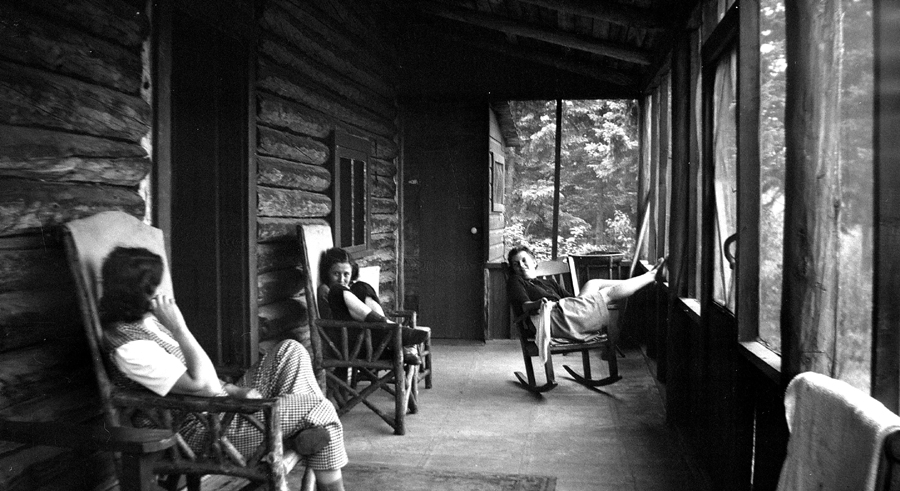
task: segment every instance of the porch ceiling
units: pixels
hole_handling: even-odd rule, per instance
[[[422,84],[430,73],[439,79],[457,78],[447,71],[432,73],[425,67],[430,63],[464,70],[488,92],[514,98],[520,93],[522,97],[533,97],[543,91],[565,98],[635,96],[654,84],[655,77],[667,63],[675,32],[683,27],[697,1],[660,0],[391,0],[379,4],[397,30],[402,68],[416,74],[409,79]],[[421,87],[407,87],[412,92],[421,91]]]

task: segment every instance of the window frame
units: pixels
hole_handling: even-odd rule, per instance
[[[333,155],[331,168],[332,174],[331,194],[332,202],[332,211],[330,218],[335,246],[340,247],[351,253],[358,253],[368,251],[371,246],[372,169],[370,155],[371,144],[368,140],[350,134],[340,129],[335,129],[334,136]],[[364,162],[364,195],[365,199],[364,210],[364,219],[362,243],[346,245],[342,241],[343,227],[341,218],[346,211],[342,206],[342,200],[349,191],[342,188],[342,172],[341,159],[349,159]]]

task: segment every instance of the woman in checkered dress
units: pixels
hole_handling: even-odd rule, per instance
[[[100,303],[100,313],[104,328],[104,347],[109,357],[115,383],[126,386],[141,386],[160,395],[174,393],[201,396],[229,396],[243,398],[280,397],[280,421],[286,445],[297,450],[316,473],[318,490],[343,490],[341,469],[347,462],[341,425],[333,405],[323,396],[313,373],[309,353],[294,340],[282,341],[253,366],[236,385],[224,383],[219,378],[209,358],[187,327],[180,311],[173,298],[157,292],[164,266],[159,256],[145,249],[118,247],[105,259],[102,271],[104,293]],[[244,420],[228,429],[227,437],[243,455],[250,455],[261,441],[263,435]],[[191,446],[198,447],[205,437],[205,428],[197,420],[190,420],[178,430]]]

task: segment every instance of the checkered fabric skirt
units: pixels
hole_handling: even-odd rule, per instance
[[[290,439],[302,430],[315,426],[325,427],[331,436],[330,442],[324,449],[306,458],[307,465],[316,470],[339,469],[346,465],[348,460],[344,446],[342,426],[333,404],[325,398],[317,383],[312,367],[310,356],[304,347],[294,340],[285,340],[266,353],[260,361],[252,367],[236,385],[244,387],[252,387],[259,391],[264,398],[280,397],[280,409],[281,429],[285,439]],[[245,457],[251,454],[262,440],[261,432],[244,420],[239,418],[227,431],[226,436]],[[205,439],[205,430],[196,425],[192,428],[183,428],[182,433],[193,448]]]

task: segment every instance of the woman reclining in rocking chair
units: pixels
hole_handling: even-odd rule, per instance
[[[170,296],[157,293],[164,267],[160,256],[143,248],[117,247],[105,259],[102,269],[103,295],[99,304],[104,333],[103,346],[112,367],[113,382],[120,386],[143,387],[160,395],[171,393],[199,396],[229,396],[241,398],[279,397],[280,401],[280,419],[286,447],[294,448],[314,471],[318,490],[339,491],[344,490],[341,469],[348,461],[344,447],[342,426],[334,407],[323,395],[314,376],[309,355],[303,346],[293,340],[282,341],[253,366],[236,386],[220,381],[210,359],[189,330],[179,308]],[[261,442],[262,434],[244,420],[228,429],[227,436],[241,454],[250,455]],[[178,431],[191,446],[199,448],[206,437],[205,427],[198,420],[188,419]]]
[[[557,302],[550,312],[550,336],[578,342],[588,342],[599,334],[602,327],[608,326],[609,320],[608,303],[627,298],[642,288],[661,279],[665,260],[661,259],[653,269],[642,275],[623,280],[591,279],[582,288],[580,294],[576,297],[552,279],[547,280],[536,278],[536,260],[531,250],[526,246],[518,246],[511,249],[507,255],[511,273],[507,282],[508,297],[516,318],[524,313],[535,314],[543,304],[549,301]]]

